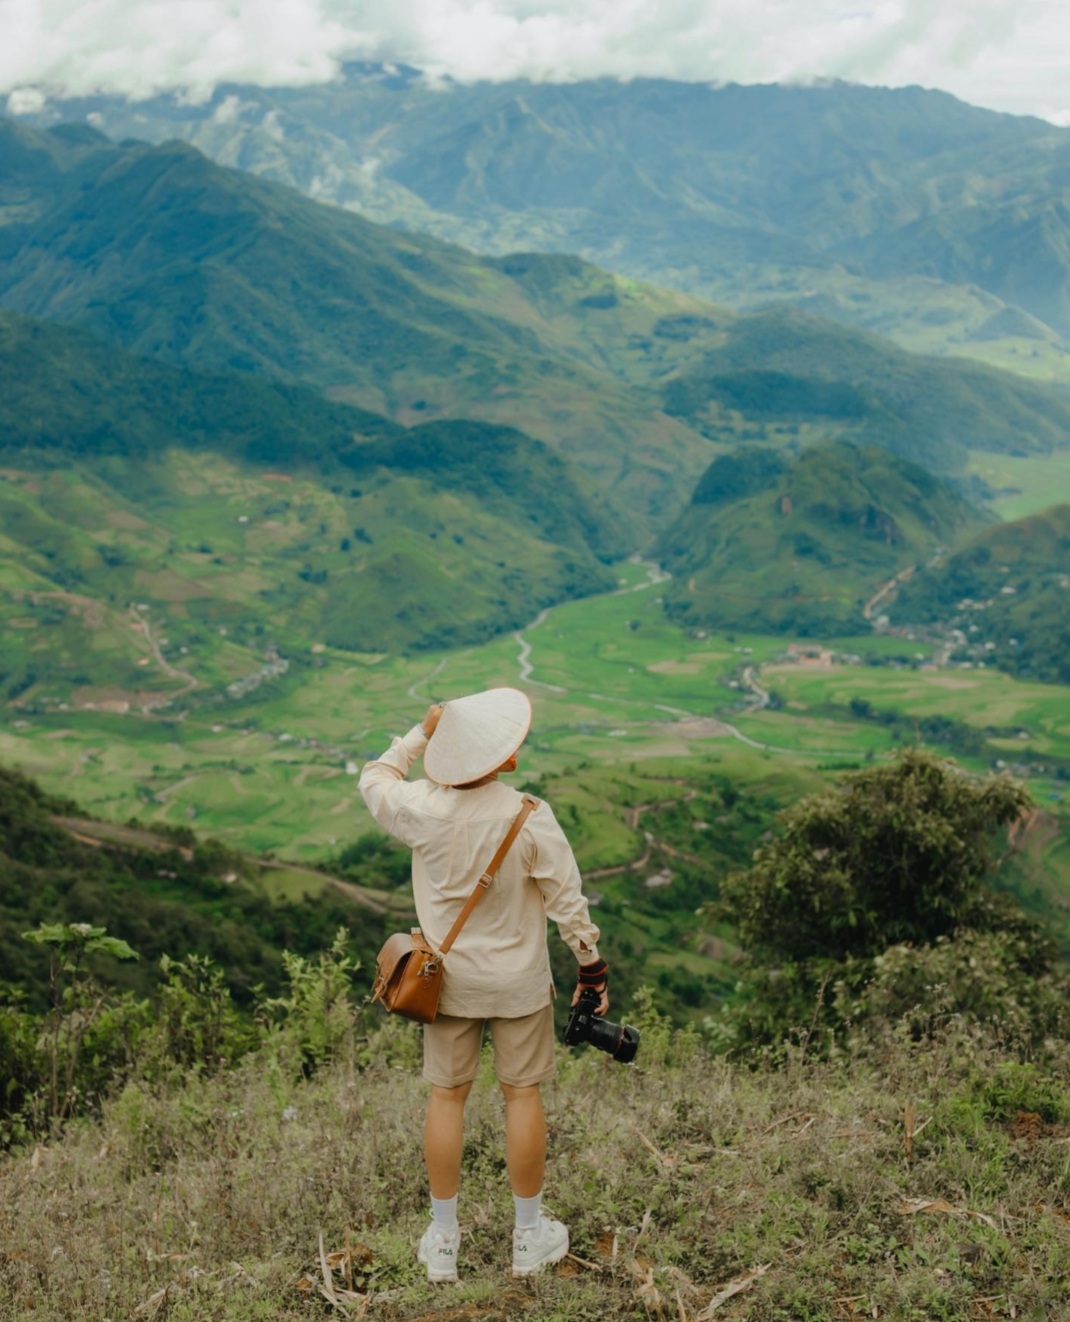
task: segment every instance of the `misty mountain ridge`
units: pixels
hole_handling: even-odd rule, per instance
[[[900,287],[906,278],[915,297],[931,284],[934,317],[963,316],[974,331],[1007,304],[1020,307],[1063,336],[1070,332],[1067,265],[1067,132],[1042,121],[977,109],[938,91],[862,87],[840,82],[816,86],[717,86],[649,79],[540,83],[432,83],[413,71],[352,64],[331,84],[289,89],[228,85],[199,107],[169,95],[132,103],[113,96],[52,101],[32,122],[87,119],[114,136],[187,139],[215,158],[385,221],[497,254],[524,248],[570,251],[622,273],[748,306],[756,294],[804,301],[852,323],[925,335],[927,310],[910,307]]]

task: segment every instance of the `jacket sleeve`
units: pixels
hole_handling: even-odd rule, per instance
[[[588,902],[583,894],[580,872],[572,850],[549,805],[543,801],[526,823],[534,845],[531,874],[541,893],[548,918],[555,923],[562,938],[572,951],[580,965],[588,964],[598,959],[597,941],[601,932],[590,918]]]
[[[419,723],[403,736],[394,738],[389,749],[377,759],[364,765],[359,780],[359,789],[369,810],[376,821],[383,829],[407,843],[399,817],[413,787],[404,780],[410,768],[422,755],[429,741]]]

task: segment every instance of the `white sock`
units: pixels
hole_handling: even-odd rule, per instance
[[[534,1229],[538,1227],[541,1208],[542,1192],[533,1197],[523,1198],[514,1194],[514,1198],[517,1229]]]
[[[435,1226],[444,1231],[454,1231],[458,1229],[458,1219],[457,1215],[458,1195],[454,1195],[452,1198],[442,1199],[431,1198],[433,1218]]]

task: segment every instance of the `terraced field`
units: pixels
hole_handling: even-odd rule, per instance
[[[103,817],[185,824],[241,847],[298,860],[319,859],[370,827],[354,783],[359,764],[419,717],[428,702],[493,684],[521,684],[535,700],[535,723],[524,753],[523,775],[555,781],[555,799],[590,798],[581,785],[608,776],[618,789],[585,811],[577,843],[585,866],[609,866],[635,856],[637,836],[621,820],[627,785],[642,767],[672,763],[685,779],[699,766],[716,765],[743,784],[774,785],[782,800],[819,781],[835,766],[886,754],[905,738],[903,726],[858,714],[858,704],[914,722],[940,715],[981,741],[972,756],[920,735],[978,769],[1000,759],[1025,776],[1039,801],[1062,813],[1060,767],[1070,764],[1070,692],[1058,686],[1020,683],[997,671],[908,668],[929,649],[889,636],[827,641],[832,656],[855,655],[857,663],[786,661],[783,639],[688,635],[663,620],[658,577],[645,563],[619,565],[618,591],[545,611],[528,629],[474,648],[407,658],[339,653],[318,643],[290,656],[289,670],[234,698],[190,692],[172,707],[154,712],[68,709],[11,718],[0,732],[0,762],[22,767]],[[744,677],[749,671],[775,696],[774,708],[759,709]],[[179,689],[150,658],[145,681]],[[253,651],[234,649],[247,671],[257,665]],[[873,663],[892,654],[905,658],[898,669]]]

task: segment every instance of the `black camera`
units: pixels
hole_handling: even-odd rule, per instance
[[[570,1046],[585,1042],[608,1054],[616,1061],[627,1063],[633,1060],[639,1046],[640,1032],[633,1026],[611,1023],[595,1013],[600,1003],[600,993],[590,989],[584,989],[572,1010],[563,1032],[563,1042]]]

